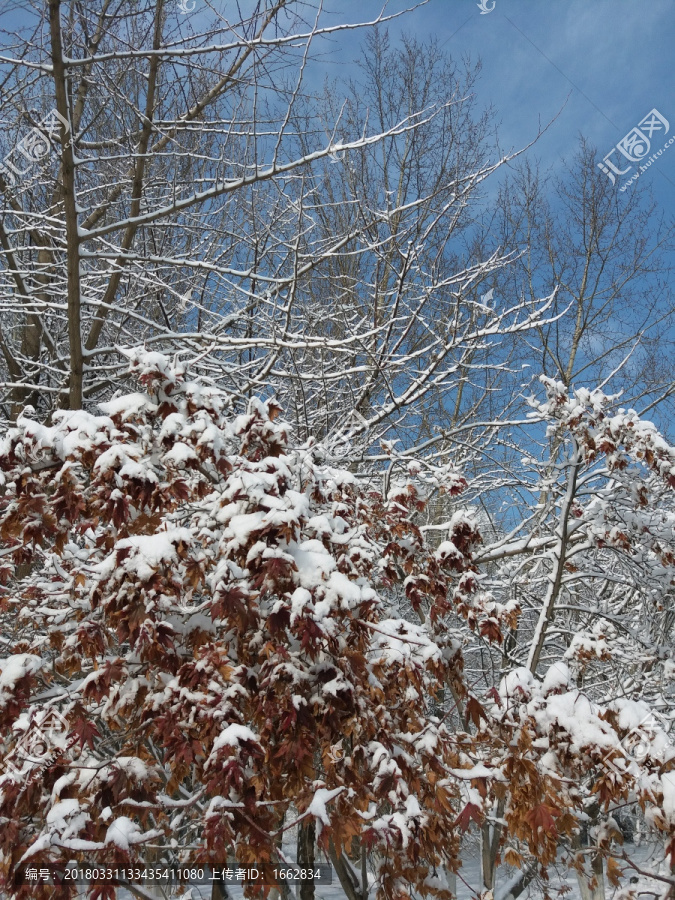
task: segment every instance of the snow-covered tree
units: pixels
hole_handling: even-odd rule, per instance
[[[597,702],[626,744],[621,752],[630,752],[634,743],[646,748],[656,739],[656,769],[670,760],[666,734],[671,728],[673,704],[673,658],[672,601],[675,582],[675,451],[652,424],[598,390],[568,390],[562,382],[541,376],[546,398],[531,397],[531,424],[546,430],[538,444],[533,431],[521,443],[522,462],[513,486],[530,499],[528,516],[478,549],[473,560],[484,574],[483,585],[502,603],[517,602],[520,610],[517,628],[509,630],[499,655],[476,646],[465,651],[468,675],[488,695],[526,672],[528,683],[539,670],[565,672],[565,681],[579,690],[577,705]],[[638,804],[644,796],[617,783],[616,770],[610,754],[599,768],[589,765],[573,775],[589,824],[596,827],[615,805]],[[486,887],[493,888],[507,797],[495,797],[494,827],[485,825],[483,837],[483,876]],[[604,871],[595,839],[583,852],[594,860],[596,875]],[[604,888],[589,871],[588,880],[595,884],[593,898],[604,897]],[[557,701],[547,701],[540,707],[545,718]],[[551,738],[561,725],[556,721]]]
[[[473,98],[478,69],[457,66],[436,44],[407,36],[394,48],[385,27],[399,15],[390,9],[362,23],[328,20],[315,0],[258,0],[238,7],[239,20],[165,1],[35,0],[17,23],[3,12],[0,187],[0,368],[3,489],[0,506],[2,781],[0,789],[2,868],[7,879],[19,859],[174,857],[282,859],[284,835],[298,831],[298,859],[331,858],[348,899],[452,891],[465,833],[480,834],[483,887],[516,898],[561,854],[577,869],[584,900],[604,900],[605,882],[617,880],[616,810],[635,809],[663,850],[673,856],[669,730],[674,711],[674,450],[644,416],[664,422],[674,389],[668,357],[673,310],[658,255],[669,239],[638,194],[615,195],[583,140],[576,163],[552,185],[527,166],[506,183],[480,223],[482,184],[505,163]],[[311,68],[321,40],[368,26],[354,81],[318,85]],[[520,372],[530,366],[546,374],[529,399]],[[496,883],[502,862],[522,866],[505,887]]]
[[[114,393],[127,368],[121,349],[143,344],[169,354],[187,349],[207,373],[238,398],[240,412],[251,396],[277,396],[301,437],[323,438],[328,453],[347,442],[363,456],[379,449],[379,437],[401,440],[407,448],[436,434],[451,391],[462,423],[491,395],[491,382],[507,361],[496,350],[504,341],[544,323],[552,301],[511,295],[483,304],[481,284],[504,266],[510,254],[494,249],[484,257],[459,252],[459,240],[475,217],[474,203],[486,178],[506,160],[489,141],[489,119],[474,109],[475,69],[456,66],[438,47],[409,40],[391,47],[384,32],[395,11],[358,23],[324,18],[320,2],[265,0],[242,6],[240,22],[205,8],[191,16],[164,1],[76,3],[35,3],[18,29],[0,13],[6,48],[0,67],[6,89],[0,101],[4,143],[0,187],[4,213],[0,227],[0,376],[5,418],[13,421],[27,402],[44,418],[55,408],[80,408]],[[311,72],[322,42],[357,26],[370,35],[356,83],[321,86]],[[483,362],[474,397],[463,381],[480,354]]]
[[[297,823],[313,824],[319,848],[332,859],[347,891],[353,840],[376,861],[375,876],[380,896],[437,891],[432,872],[441,865],[456,868],[458,842],[447,837],[464,804],[462,786],[473,778],[470,736],[455,733],[430,712],[430,704],[446,683],[464,700],[460,644],[446,623],[454,611],[496,638],[504,610],[484,608],[472,569],[471,548],[477,538],[470,521],[457,517],[450,541],[430,552],[412,518],[422,502],[412,478],[382,494],[362,489],[351,474],[317,465],[312,445],[292,448],[274,402],[252,401],[248,414],[232,416],[229,396],[206,382],[185,380],[183,370],[156,353],[138,352],[131,363],[143,390],[104,402],[100,413],[60,412],[48,428],[23,415],[2,442],[3,634],[7,654],[0,662],[3,774],[0,784],[2,867],[6,883],[18,862],[62,862],[73,856],[121,866],[152,848],[207,863],[234,851],[239,861],[284,860],[278,837]],[[390,615],[389,595],[405,590],[423,619],[417,624]],[[462,491],[463,478],[448,469],[442,487],[451,493]],[[50,745],[35,757],[34,746],[48,730]]]
[[[572,837],[590,794],[607,804],[633,791],[669,840],[675,832],[666,775],[673,754],[659,729],[650,727],[650,752],[642,763],[624,763],[620,741],[640,710],[633,704],[602,707],[572,682],[569,668],[556,661],[541,683],[529,668],[513,673],[481,702],[465,680],[462,643],[468,636],[499,646],[504,632],[517,627],[518,603],[499,603],[485,590],[476,560],[481,538],[470,515],[457,509],[439,546],[430,548],[416,520],[431,485],[458,497],[467,483],[455,469],[413,467],[383,493],[317,460],[317,444],[295,446],[274,402],[252,400],[247,414],[233,415],[231,396],[157,353],[138,350],[129,355],[140,390],[102,403],[100,414],[63,410],[48,427],[24,415],[2,440],[3,493],[1,508],[4,655],[0,663],[3,774],[0,779],[0,842],[5,890],[18,864],[61,864],[73,857],[117,866],[150,856],[218,863],[230,851],[241,861],[284,860],[281,837],[289,828],[307,829],[306,851],[332,860],[347,896],[356,900],[361,870],[379,897],[450,896],[444,874],[459,868],[460,835],[504,801],[498,844],[508,843],[506,861],[519,862],[521,851],[545,864],[554,859],[560,835]],[[588,460],[592,439],[609,435],[670,480],[672,449],[629,416],[606,420],[594,399],[595,428],[552,385],[546,413],[572,429]],[[619,471],[620,451],[598,446]],[[445,714],[437,714],[444,690],[454,701]]]

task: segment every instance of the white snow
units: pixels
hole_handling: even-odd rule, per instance
[[[224,746],[238,746],[241,741],[249,741],[258,742],[258,736],[248,727],[235,723],[227,726],[218,736],[213,744],[212,755]]]
[[[529,669],[525,667],[519,667],[508,673],[503,679],[499,688],[499,694],[502,699],[514,698],[519,701],[530,698],[535,681],[534,677]]]
[[[327,804],[335,797],[345,790],[344,786],[330,790],[325,788],[321,788],[316,791],[312,800],[307,810],[307,812],[316,817],[322,825],[330,825],[331,821],[327,809]],[[321,827],[316,830],[320,833]]]
[[[131,845],[141,842],[145,837],[138,824],[128,817],[122,816],[115,819],[108,828],[104,842],[106,845],[111,843],[123,850],[128,851]]]
[[[550,666],[543,680],[542,688],[545,695],[563,688],[568,689],[571,677],[569,668],[565,663],[557,661]]]
[[[41,659],[37,655],[24,653],[10,656],[0,660],[0,706],[5,704],[13,695],[17,682],[26,676],[35,674],[41,668]]]
[[[128,574],[133,574],[141,581],[149,580],[159,567],[177,562],[177,543],[182,542],[189,546],[193,540],[193,533],[189,528],[175,527],[149,535],[136,535],[118,541],[112,553],[95,568],[102,577],[109,576],[120,568]],[[130,553],[119,566],[117,560],[119,551],[130,549]]]

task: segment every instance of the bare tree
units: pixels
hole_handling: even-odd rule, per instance
[[[318,7],[306,23],[307,5],[283,0],[256,3],[250,15],[238,22],[215,21],[205,34],[196,34],[161,0],[139,6],[102,0],[96,5],[34,3],[22,35],[9,35],[3,60],[5,136],[11,135],[0,176],[2,196],[3,304],[9,326],[2,345],[13,400],[31,398],[76,408],[109,385],[115,345],[140,336],[169,344],[180,333],[192,346],[237,347],[237,332],[227,326],[251,305],[283,306],[282,295],[297,278],[297,256],[285,239],[284,229],[295,226],[293,198],[274,199],[285,181],[311,161],[291,152],[288,126],[313,41],[321,34],[351,26],[320,27]],[[251,292],[236,265],[243,259],[237,244],[246,237],[246,227],[231,229],[240,220],[243,196],[277,208],[267,235],[276,239],[270,260],[259,258]],[[278,73],[290,64],[297,68],[297,78],[284,88]],[[395,124],[392,134],[416,128],[419,116]],[[339,237],[319,252],[312,265],[346,241]],[[332,154],[330,135],[313,158]],[[45,113],[58,113],[58,127],[45,127]],[[354,147],[380,140],[377,134],[359,137]],[[230,297],[232,278],[240,290]],[[188,300],[196,289],[205,295]],[[219,224],[209,240],[210,225]],[[25,124],[33,128],[21,138]]]
[[[127,363],[117,350],[138,342],[201,359],[201,369],[243,399],[254,393],[277,394],[296,422],[299,435],[346,437],[377,458],[381,437],[400,440],[409,448],[423,440],[444,443],[441,420],[450,414],[467,432],[493,385],[476,371],[504,371],[505,361],[493,352],[505,336],[531,330],[552,302],[519,298],[493,306],[481,303],[481,284],[505,265],[508,254],[470,258],[454,249],[458,238],[469,225],[481,184],[503,160],[488,158],[486,117],[474,117],[471,99],[476,71],[458,72],[436,47],[408,41],[395,52],[382,29],[366,43],[362,80],[348,88],[341,104],[335,88],[308,100],[305,81],[314,45],[321,36],[354,26],[322,26],[319,7],[282,0],[257,3],[251,15],[236,24],[220,21],[198,36],[161,0],[131,9],[103,1],[96,6],[35,5],[31,26],[39,32],[48,15],[50,43],[36,43],[29,34],[13,37],[3,58],[7,85],[4,119],[16,136],[25,118],[52,148],[19,176],[12,147],[4,163],[2,304],[8,326],[3,338],[8,418],[29,401],[43,413],[102,397],[115,389]],[[51,106],[59,115],[57,129],[40,125]],[[384,13],[372,21],[381,29],[388,20]]]

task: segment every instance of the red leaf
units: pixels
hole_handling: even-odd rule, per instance
[[[95,738],[100,737],[99,731],[94,723],[80,718],[74,724],[69,738],[77,740],[81,749],[85,744],[91,749],[93,749]]]
[[[480,807],[473,803],[469,802],[458,816],[454,824],[459,827],[462,832],[466,832],[470,825],[471,820],[475,821],[475,823],[480,827],[482,819]]]
[[[473,722],[477,728],[480,724],[481,718],[487,721],[487,716],[484,709],[475,697],[471,696],[467,702],[466,711],[467,719]]]
[[[98,885],[94,887],[89,894],[90,900],[115,900],[116,894],[116,887],[111,884],[106,885]]]
[[[491,617],[482,622],[480,626],[480,634],[491,642],[501,643],[503,639],[500,626],[498,622],[495,618]]]
[[[553,836],[557,834],[554,818],[560,815],[561,811],[556,807],[542,803],[535,807],[526,814],[525,818],[535,835],[541,830],[546,834]]]
[[[501,708],[503,704],[500,696],[496,688],[493,685],[487,693],[488,696],[492,698],[499,708]]]

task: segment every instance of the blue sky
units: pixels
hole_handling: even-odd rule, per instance
[[[559,116],[546,133],[529,152],[540,160],[544,169],[559,167],[562,158],[573,155],[580,132],[599,149],[598,161],[654,107],[671,123],[668,137],[675,135],[675,0],[484,0],[493,11],[482,15],[476,0],[431,0],[389,27],[393,37],[401,28],[421,38],[434,34],[447,52],[456,57],[467,55],[482,62],[483,69],[477,92],[480,106],[494,104],[502,149],[520,148],[535,137],[540,126]],[[675,142],[641,177],[649,182],[663,212],[670,218],[675,212]],[[326,74],[344,74],[344,68],[357,58],[360,35],[357,31],[351,39],[334,42],[332,53],[323,57]],[[374,0],[328,0],[327,8],[343,21],[376,17],[381,5]],[[635,167],[623,177],[617,176],[617,188],[635,172]],[[392,10],[409,5],[395,0]]]
[[[476,91],[477,109],[493,106],[501,151],[519,150],[535,138],[540,128],[555,120],[527,154],[540,162],[542,171],[563,175],[563,159],[572,160],[581,134],[598,150],[598,162],[654,108],[670,123],[666,136],[655,136],[647,158],[675,133],[675,0],[484,0],[493,11],[482,15],[477,0],[429,0],[425,5],[388,26],[393,39],[403,31],[420,39],[433,35],[451,56],[483,63]],[[667,223],[675,224],[675,141],[640,177],[640,187],[649,189]],[[336,40],[321,63],[326,75],[341,78],[358,57],[363,31]],[[326,0],[329,20],[356,21],[374,18],[381,7],[377,0]],[[484,198],[488,206],[505,172],[501,170],[488,182]],[[616,177],[617,191],[637,170],[637,163],[623,176]],[[611,159],[624,170],[630,163],[616,151]],[[389,9],[401,9],[411,4],[402,0],[390,0]],[[651,415],[666,431],[673,425],[652,411]],[[631,184],[626,191],[639,189]]]

